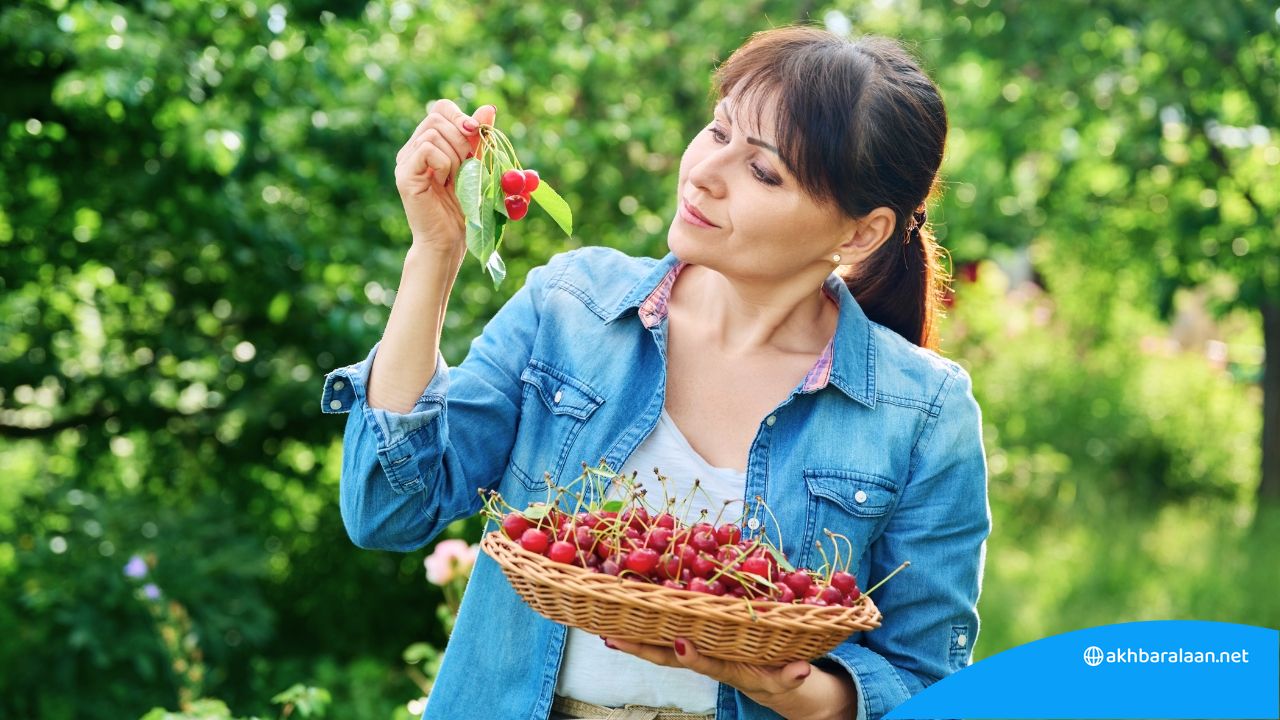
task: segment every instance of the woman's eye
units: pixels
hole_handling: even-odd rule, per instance
[[[751,168],[752,172],[756,179],[768,185],[774,186],[781,185],[780,181],[772,177],[766,172],[762,170],[752,163]],[[713,125],[708,128],[708,132],[712,135],[714,141],[720,144],[724,144],[728,141],[725,133],[718,127]]]

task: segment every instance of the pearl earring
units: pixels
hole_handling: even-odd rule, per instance
[[[842,260],[841,255],[837,253],[832,255],[831,260],[837,265],[841,264]]]

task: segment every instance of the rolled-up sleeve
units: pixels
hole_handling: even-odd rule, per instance
[[[970,377],[958,366],[940,391],[939,411],[930,417],[912,459],[912,472],[884,532],[869,548],[869,566],[862,574],[868,584],[877,582],[909,559],[911,566],[876,590],[874,599],[884,615],[884,625],[876,630],[856,634],[825,657],[850,673],[858,692],[857,720],[876,720],[921,690],[970,663],[979,628],[977,608],[991,519],[987,490],[987,470],[982,438],[981,411],[972,394]]]
[[[527,366],[538,327],[543,278],[550,265],[531,271],[524,286],[489,321],[462,363],[451,369],[438,354],[434,376],[411,410],[403,414],[369,406],[366,391],[379,344],[359,363],[332,371],[325,378],[321,399],[324,413],[349,413],[344,433],[340,494],[341,515],[349,537],[359,547],[407,552],[426,546],[447,524],[480,511],[479,489],[498,486],[514,443],[522,396],[521,372]]]

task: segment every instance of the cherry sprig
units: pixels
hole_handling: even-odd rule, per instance
[[[502,131],[492,125],[479,126],[480,141],[476,158],[467,159],[460,168],[456,185],[456,193],[464,213],[467,249],[481,262],[498,287],[506,276],[505,264],[498,253],[507,221],[519,221],[525,217],[530,201],[536,201],[568,236],[572,234],[572,213],[567,203],[535,170],[523,168],[512,144]]]

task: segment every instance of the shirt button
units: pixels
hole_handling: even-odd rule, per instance
[[[334,382],[332,386],[333,390],[337,391],[342,390],[345,386],[343,381],[339,380]]]
[[[865,491],[860,490],[855,494],[854,498],[857,503],[864,503],[867,499],[867,495]]]
[[[338,400],[332,400],[330,403],[330,408],[334,410],[338,410],[342,408],[342,403]]]
[[[560,403],[562,399],[563,395],[562,391],[558,390],[555,394],[553,399],[556,404]]]
[[[758,518],[752,517],[747,521],[747,527],[753,531],[758,529],[760,525],[760,522]]]
[[[771,427],[776,423],[776,415],[771,415],[766,418],[766,424]]]
[[[960,647],[965,647],[967,644],[967,636],[963,634],[957,636],[956,640],[956,644]]]

